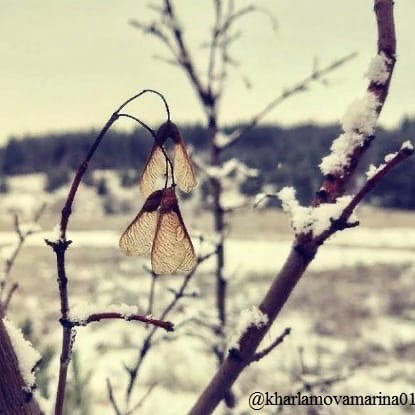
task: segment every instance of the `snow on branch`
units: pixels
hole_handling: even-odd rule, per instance
[[[371,82],[381,85],[384,85],[388,80],[390,76],[389,70],[387,66],[391,64],[391,60],[382,52],[378,53],[370,62],[369,67],[365,75]]]
[[[305,207],[300,205],[295,196],[295,190],[291,187],[284,187],[278,194],[282,204],[283,210],[289,214],[291,226],[294,231],[296,236],[301,235],[308,235],[314,237],[319,235],[331,228],[333,222],[340,218],[344,210],[351,202],[353,196],[345,196],[338,198],[336,203],[324,204],[314,207]],[[351,226],[358,221],[354,214],[348,223]]]
[[[85,326],[91,323],[111,319],[122,319],[128,321],[138,321],[165,329],[167,331],[174,331],[174,326],[172,322],[156,319],[155,319],[150,315],[142,315],[138,313],[138,307],[124,304],[113,304],[101,307],[94,306],[88,303],[78,304],[73,306],[70,313],[69,319],[65,320],[61,320],[62,325],[66,324],[71,327],[78,326]]]
[[[386,0],[374,0],[378,33],[378,52],[376,57],[371,60],[366,75],[370,81],[365,96],[351,104],[345,114],[342,121],[343,133],[332,143],[331,153],[322,160],[320,168],[325,177],[323,183],[314,200],[312,205],[318,205],[322,203],[333,202],[344,193],[345,185],[355,170],[362,156],[369,146],[374,137],[376,123],[388,94],[390,82],[396,59],[396,42],[393,13],[390,1]]]
[[[331,147],[331,153],[322,159],[320,166],[322,173],[326,175],[342,175],[349,166],[352,158],[355,152],[356,148],[364,146],[368,137],[373,135],[375,130],[378,114],[377,112],[380,105],[376,96],[369,91],[363,98],[356,100],[350,105],[345,114],[342,121],[343,132],[333,143]]]
[[[248,178],[257,177],[259,173],[257,169],[251,168],[246,165],[246,164],[235,158],[233,158],[225,162],[224,162],[222,166],[205,166],[205,173],[211,178],[215,178],[219,180],[232,176],[239,182],[241,182]]]
[[[23,334],[20,329],[15,326],[5,317],[3,321],[17,358],[21,376],[29,389],[33,388],[35,384],[35,375],[34,370],[41,358],[40,352],[36,351],[30,342],[24,338]]]
[[[265,326],[268,322],[268,316],[261,311],[257,306],[251,306],[250,308],[243,310],[238,318],[237,325],[235,330],[231,338],[230,345],[230,349],[239,349],[239,341],[243,335],[249,328],[254,327],[260,328]]]

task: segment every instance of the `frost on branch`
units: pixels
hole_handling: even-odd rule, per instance
[[[228,146],[229,145],[239,137],[239,133],[238,130],[237,130],[230,134],[227,134],[222,131],[218,131],[215,136],[214,141],[215,146],[219,148],[223,148]]]
[[[387,58],[383,52],[372,58],[371,62],[370,62],[368,70],[365,75],[372,82],[376,84],[381,85],[385,84],[389,78],[390,74],[387,67],[387,64],[390,64],[390,59]]]
[[[108,305],[98,304],[93,304],[84,302],[80,302],[74,304],[71,309],[70,315],[70,319],[75,322],[82,324],[88,319],[88,317],[94,314],[109,313],[113,312],[123,314],[125,319],[128,319],[128,316],[133,315],[138,313],[138,309],[137,306],[128,305],[124,304],[112,304]]]
[[[220,202],[221,207],[226,210],[230,210],[238,208],[248,203],[248,200],[245,195],[240,192],[240,187],[248,178],[254,178],[258,176],[258,170],[247,166],[247,165],[234,158],[227,161],[221,166],[203,166],[204,171],[209,178],[213,178],[217,180],[221,183],[222,192]]]
[[[351,202],[352,198],[351,196],[343,196],[337,199],[336,203],[332,203],[322,204],[316,207],[304,207],[300,205],[295,196],[295,190],[291,187],[284,187],[278,194],[279,197],[282,203],[283,210],[289,214],[291,226],[293,229],[296,235],[307,234],[311,233],[312,236],[318,236],[331,227],[333,221],[339,219],[347,205]],[[355,222],[357,219],[355,215],[352,215],[349,219],[349,223]]]
[[[249,328],[254,327],[260,328],[264,326],[268,323],[268,316],[261,311],[257,306],[251,306],[250,308],[242,311],[238,317],[238,321],[234,332],[231,338],[230,344],[230,348],[239,349],[239,341],[243,335]]]
[[[387,154],[384,158],[384,163],[383,163],[376,167],[375,165],[371,164],[366,174],[368,180],[372,179],[373,177],[386,167],[387,162],[388,163],[398,155],[398,152],[393,153]],[[404,151],[406,150],[413,151],[413,147],[412,143],[408,140],[401,145],[400,151]]]
[[[34,368],[41,358],[39,352],[35,350],[31,343],[24,338],[20,329],[16,327],[6,318],[4,318],[3,322],[5,326],[12,345],[17,358],[20,371],[22,377],[27,386],[31,389],[35,384],[35,379]]]
[[[404,142],[401,147],[401,150],[414,150],[413,143],[412,145],[411,141],[408,140]]]
[[[250,177],[258,177],[258,170],[249,167],[238,159],[233,158],[223,163],[222,167],[212,166],[207,166],[206,171],[207,175],[212,178],[221,179],[232,176],[240,182]]]
[[[331,147],[331,152],[328,156],[324,157],[320,165],[320,168],[324,175],[331,174],[341,174],[350,163],[350,159],[357,147],[363,146],[367,137],[373,135],[376,126],[377,118],[377,112],[379,105],[377,97],[369,91],[364,97],[355,101],[350,105],[343,118],[342,125],[344,131],[333,143]]]

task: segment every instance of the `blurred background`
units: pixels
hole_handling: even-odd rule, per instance
[[[180,194],[182,212],[199,256],[208,251],[223,237],[226,256],[224,273],[228,286],[228,320],[218,338],[202,320],[217,326],[214,302],[216,264],[213,257],[201,264],[182,299],[168,318],[185,326],[169,339],[157,332],[141,365],[129,404],[123,396],[132,375],[127,369],[135,366],[149,328],[122,322],[107,322],[79,329],[68,391],[67,414],[117,414],[109,399],[106,378],[110,378],[122,414],[184,414],[210,377],[221,358],[215,349],[226,346],[242,309],[258,303],[288,253],[292,237],[289,221],[274,198],[254,209],[255,196],[293,185],[302,204],[309,202],[323,178],[318,165],[341,130],[340,120],[349,103],[365,93],[367,64],[376,52],[376,27],[371,1],[289,0],[235,1],[236,10],[255,5],[259,12],[249,13],[238,23],[230,49],[230,64],[218,112],[218,128],[225,137],[248,124],[267,104],[301,80],[349,53],[358,52],[356,57],[282,102],[265,116],[234,145],[222,151],[220,165],[225,166],[221,204],[226,213],[225,229],[215,230],[210,175],[198,167],[199,186],[192,195]],[[53,235],[73,175],[105,121],[123,101],[143,89],[152,88],[162,92],[198,166],[209,166],[211,150],[203,105],[180,67],[167,61],[170,52],[157,38],[138,29],[134,22],[156,23],[161,2],[153,1],[153,7],[142,1],[22,0],[18,2],[0,0],[0,252],[4,265],[3,282],[18,285],[7,314],[25,332],[44,357],[38,375],[38,396],[47,411],[53,401],[60,337],[57,321],[59,309],[54,258],[42,240]],[[414,255],[415,251],[415,163],[411,159],[390,174],[357,211],[362,226],[339,234],[322,249],[294,293],[272,331],[274,337],[290,326],[293,332],[274,353],[247,371],[235,388],[236,408],[219,408],[217,414],[248,414],[248,395],[257,389],[282,393],[395,394],[413,391],[415,347]],[[109,132],[96,153],[78,193],[68,235],[72,241],[67,264],[72,303],[137,305],[140,311],[149,311],[149,296],[154,287],[147,259],[124,257],[118,250],[118,238],[144,203],[137,182],[152,143],[151,135],[128,119],[120,119]],[[353,192],[364,182],[369,164],[379,165],[387,154],[398,150],[403,141],[415,139],[415,124],[413,26],[415,7],[413,0],[398,0],[395,7],[398,48],[398,59],[390,90],[373,145],[366,154],[348,191]],[[214,24],[215,1],[177,0],[174,5],[193,59],[204,80],[209,54],[208,40]],[[163,106],[155,96],[146,96],[128,106],[128,111],[156,129],[165,119]],[[152,313],[159,316],[183,281],[183,275],[158,279]],[[285,408],[263,413],[350,414],[349,408]],[[8,265],[21,241],[18,230],[26,236],[11,269]],[[392,413],[412,413],[413,407],[402,405]],[[353,408],[353,414],[368,413],[368,408]]]

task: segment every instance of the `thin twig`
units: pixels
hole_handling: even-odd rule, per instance
[[[314,69],[311,74],[287,89],[285,89],[282,93],[272,100],[260,111],[254,116],[251,119],[247,124],[232,133],[232,137],[227,144],[221,147],[222,149],[226,149],[238,142],[240,138],[256,126],[269,113],[289,98],[299,93],[306,91],[309,84],[320,81],[328,74],[337,69],[349,61],[357,56],[357,53],[352,53],[336,60],[320,70]]]
[[[276,338],[269,346],[263,349],[263,350],[256,353],[254,355],[251,359],[251,362],[257,362],[264,358],[283,342],[286,336],[287,337],[291,332],[291,328],[286,328],[281,335]]]
[[[108,397],[111,404],[114,410],[116,415],[122,415],[122,414],[115,399],[112,386],[110,381],[107,377],[106,381]]]
[[[130,377],[126,395],[128,403],[131,396],[132,391],[137,379],[140,368],[152,346],[152,341],[158,327],[153,327],[148,333],[144,340],[136,362],[133,368],[127,368]],[[216,250],[198,258],[195,268],[187,274],[186,274],[179,288],[170,302],[166,306],[160,317],[161,320],[165,320],[166,318],[180,300],[185,296],[185,292],[187,287],[200,264],[201,264],[211,257],[216,254]]]
[[[5,292],[12,269],[19,254],[27,238],[37,232],[38,230],[30,229],[25,232],[22,231],[18,214],[14,214],[13,219],[15,233],[18,237],[18,241],[10,255],[5,261],[2,279],[0,283],[0,318],[5,316],[12,298],[18,287],[18,283],[13,283],[8,289],[8,293]],[[34,224],[38,223],[46,207],[46,203],[43,203],[35,212],[32,220]]]
[[[90,315],[84,319],[80,320],[61,320],[61,322],[64,326],[66,325],[71,327],[81,326],[85,326],[91,323],[98,322],[102,320],[110,320],[119,319],[127,321],[138,321],[157,327],[162,328],[167,331],[174,331],[174,325],[172,322],[159,319],[155,319],[149,316],[145,316],[137,314],[127,314],[119,312],[102,312],[98,313],[94,313]]]
[[[157,384],[156,382],[153,382],[149,387],[147,391],[143,396],[137,403],[137,404],[132,407],[129,411],[127,411],[126,415],[131,415],[142,407],[145,402],[150,396]]]

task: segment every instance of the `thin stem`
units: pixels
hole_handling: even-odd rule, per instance
[[[135,121],[148,131],[149,131],[155,140],[156,136],[156,135],[153,129],[152,129],[145,123],[136,117],[131,115],[127,113],[120,113],[119,112],[118,117],[124,117],[129,118]]]
[[[129,321],[138,321],[155,326],[156,327],[162,328],[168,331],[174,331],[174,326],[172,322],[166,321],[162,319],[155,319],[149,316],[145,316],[137,314],[132,314],[126,315],[120,312],[102,312],[98,313],[94,313],[88,316],[87,318],[80,321],[68,320],[63,323],[72,326],[85,326],[91,323],[96,322],[103,320],[110,320],[119,319]]]
[[[151,89],[145,89],[140,92],[126,100],[126,101],[114,112],[118,114],[125,106],[134,100],[147,93],[152,93],[160,97],[162,100],[164,104],[166,111],[168,121],[170,121],[171,117],[170,116],[170,110],[167,102],[164,96],[159,92],[155,90]]]
[[[172,180],[172,185],[175,186],[174,173],[174,169],[173,164],[164,146],[163,145],[159,145],[160,148],[166,160],[166,177],[165,188],[167,188],[168,182],[168,166],[170,165]],[[122,113],[117,115],[120,117],[124,117],[129,118],[135,121],[141,125],[143,127],[149,131],[152,136],[156,141],[157,143],[157,136],[154,130],[152,129],[138,118],[126,113]]]

